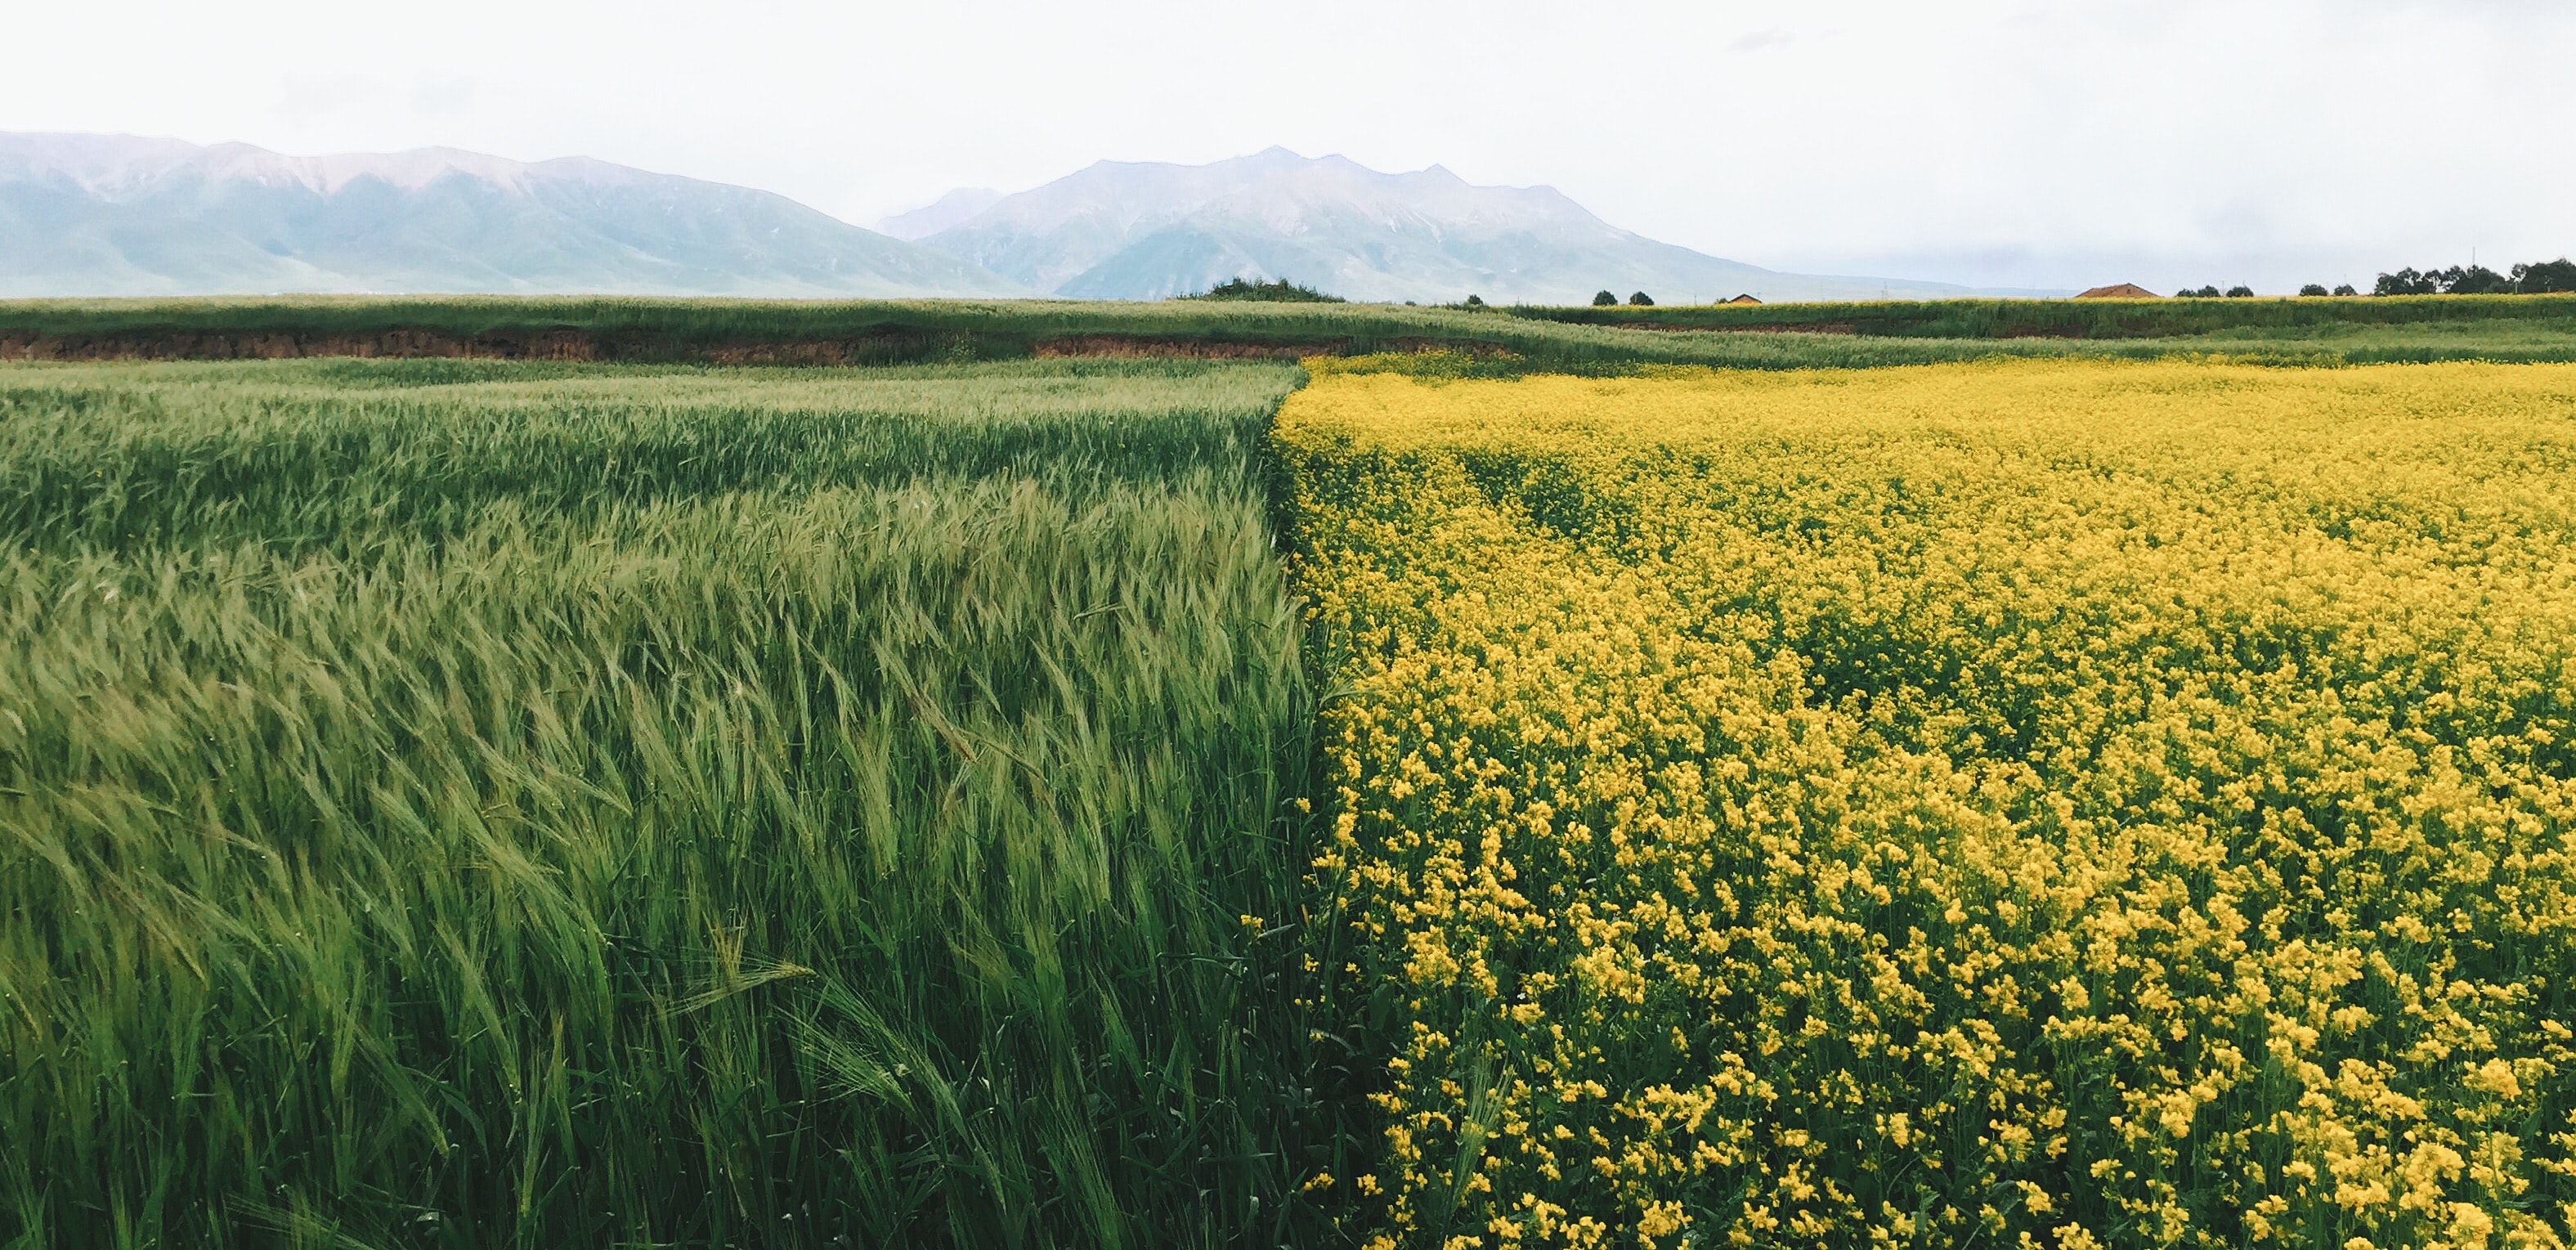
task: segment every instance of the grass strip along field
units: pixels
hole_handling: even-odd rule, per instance
[[[0,359],[310,355],[434,355],[742,364],[875,364],[1022,359],[1037,355],[1189,354],[1343,355],[1445,348],[1537,370],[1601,373],[1669,363],[1755,369],[1880,367],[2010,356],[2150,358],[2215,357],[2284,365],[2460,360],[2576,361],[2576,295],[2162,301],[1957,300],[1746,306],[1463,309],[1402,306],[1173,300],[1159,303],[1052,301],[789,301],[625,298],[381,297],[0,301]]]
[[[1258,444],[1294,367],[1071,362],[836,374],[347,361],[0,369],[0,1119],[0,1243],[16,1246],[1138,1245],[1276,1239],[1306,1165],[1283,1154],[1302,1108],[1280,930],[1300,885],[1277,821],[1312,721]]]
[[[2576,371],[2552,366],[2281,370],[2190,364],[2010,362],[1879,371],[1446,381],[1366,371],[1384,362],[1341,363],[1287,402],[1275,440],[1292,476],[1299,572],[1341,687],[1322,715],[1330,844],[1314,865],[1338,1010],[1378,1051],[1379,1165],[1342,1184],[1381,1245],[2484,1246],[2560,1244],[2576,1166],[2569,840],[2576,814]]]
[[[1514,315],[1571,324],[1724,330],[1781,329],[1875,337],[2005,340],[2027,338],[2202,340],[2208,342],[2296,339],[2357,344],[2367,351],[2396,346],[2409,331],[2429,331],[2436,337],[2468,330],[2490,348],[2509,348],[2518,337],[2561,339],[2576,332],[2576,296],[2449,296],[2207,299],[1948,299],[1756,305],[1688,305],[1513,308]]]

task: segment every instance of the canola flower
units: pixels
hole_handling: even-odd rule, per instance
[[[1324,844],[1311,878],[1318,921],[1338,928],[1328,993],[1380,1050],[1374,1170],[1342,1178],[1377,1246],[2554,1246],[2567,1236],[2575,1159],[2569,859],[2576,791],[2576,368],[2463,364],[2295,371],[2196,363],[2002,362],[1871,371],[1429,381],[1319,360],[1273,434],[1290,475],[1297,572],[1344,691],[1325,711]]]

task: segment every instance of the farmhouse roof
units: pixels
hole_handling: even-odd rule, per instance
[[[1748,293],[1741,293],[1736,296],[1723,302],[1732,305],[1760,304],[1762,301]]]
[[[2160,298],[2157,293],[2131,283],[2120,283],[2087,289],[2073,298],[2080,299],[2131,299]]]

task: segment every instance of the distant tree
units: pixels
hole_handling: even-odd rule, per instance
[[[1471,309],[1480,309],[1486,306],[1480,295],[1471,293],[1464,301],[1464,307]]]
[[[2523,293],[2576,292],[2576,263],[2564,257],[2555,261],[2515,265],[2511,273],[2515,291]]]
[[[2516,288],[2513,280],[2483,266],[2473,265],[2464,269],[2457,267],[2444,272],[2443,292],[2450,294],[2493,294],[2512,293]]]
[[[2410,267],[2391,273],[2382,273],[2378,275],[2372,292],[2373,296],[2399,296],[2440,294],[2442,290],[2439,273],[2421,273]]]
[[[1618,298],[1610,291],[1605,289],[1596,293],[1591,304],[1596,307],[1617,306]]]
[[[1647,294],[1641,290],[1633,293],[1626,302],[1631,306],[1644,307],[1654,306],[1655,301]]]
[[[2310,283],[2302,286],[2297,293],[2302,297],[2323,297],[2329,295],[2328,288],[2320,284]]]
[[[2191,294],[2197,298],[2219,298],[2223,295],[2219,288],[2213,285],[2206,285]]]
[[[2192,288],[2186,287],[2177,291],[2175,297],[2181,299],[2194,298],[2198,296],[2198,291]]]
[[[2253,297],[2255,293],[2250,286],[2240,285],[2229,288],[2225,293],[2225,298],[2246,298]]]
[[[2348,284],[2338,284],[2332,291],[2332,295],[2340,297],[2355,297],[2358,293],[2354,285]]]
[[[1249,280],[1239,276],[1216,284],[1206,291],[1180,298],[1222,301],[1322,302],[1341,303],[1343,299],[1291,281],[1285,278],[1268,281]]]

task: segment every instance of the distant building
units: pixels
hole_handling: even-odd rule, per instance
[[[1748,293],[1742,293],[1732,298],[1722,302],[1732,305],[1750,305],[1759,304],[1764,302]]]
[[[2162,298],[2156,293],[2129,282],[2092,288],[2084,291],[2074,297],[2078,299],[2145,299]]]

